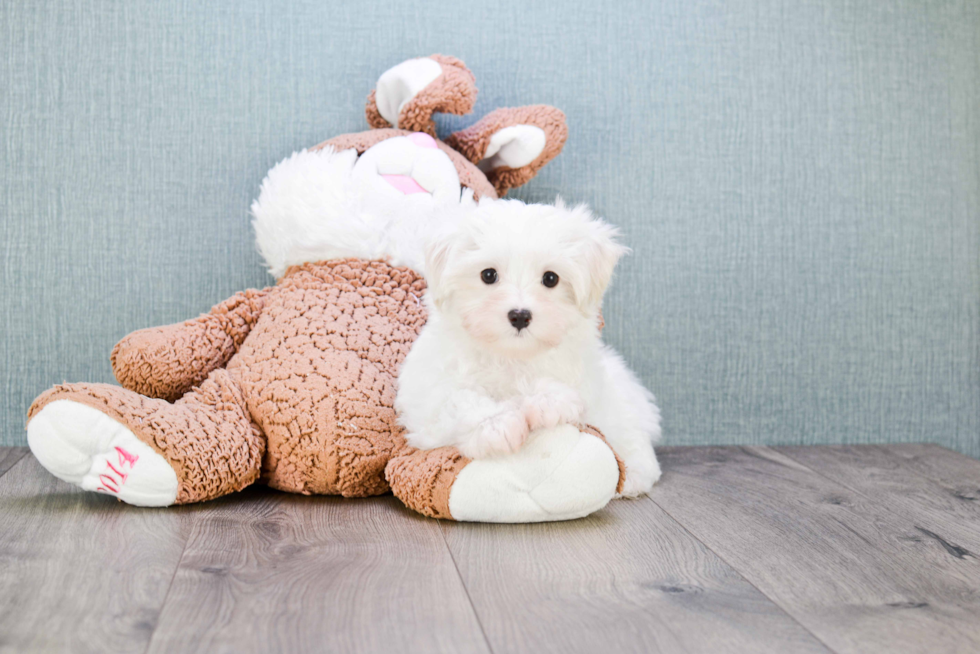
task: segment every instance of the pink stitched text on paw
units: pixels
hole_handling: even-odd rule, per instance
[[[96,490],[106,492],[112,494],[118,494],[122,486],[128,478],[129,474],[121,471],[127,463],[132,470],[139,457],[131,453],[121,447],[115,446],[118,457],[119,470],[107,460],[105,473],[101,474],[99,478],[102,483]],[[112,474],[114,472],[118,479]]]

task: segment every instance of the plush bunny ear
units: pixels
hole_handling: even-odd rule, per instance
[[[535,176],[540,169],[559,154],[567,138],[567,128],[564,113],[553,107],[545,105],[532,105],[523,107],[497,109],[470,127],[455,133],[446,139],[446,143],[458,151],[483,170],[502,198],[510,188],[523,185]]]
[[[432,56],[408,60],[391,68],[381,75],[376,88],[368,96],[366,110],[368,123],[374,128],[386,128],[391,127],[411,131],[420,131],[436,137],[432,114],[437,112],[461,115],[471,112],[476,99],[477,93],[474,76],[460,59],[437,54]]]

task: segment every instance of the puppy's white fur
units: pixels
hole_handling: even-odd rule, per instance
[[[555,206],[526,204],[515,200],[495,200],[462,210],[453,230],[436,238],[426,250],[428,321],[401,368],[395,405],[411,445],[424,449],[452,445],[473,459],[519,450],[531,430],[567,423],[588,423],[599,428],[626,465],[625,496],[636,496],[648,491],[661,475],[652,445],[660,436],[660,415],[653,398],[615,352],[601,341],[599,327],[601,300],[616,263],[626,249],[616,242],[617,230],[592,216],[585,207],[566,208],[559,200]],[[527,327],[518,331],[508,320],[509,310],[527,309],[533,315]],[[558,273],[559,283],[550,289],[541,282],[546,271]],[[497,271],[497,282],[485,284],[480,273],[489,267]]]

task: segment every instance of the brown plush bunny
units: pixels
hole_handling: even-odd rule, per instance
[[[240,292],[199,317],[177,325],[139,330],[122,339],[110,355],[120,386],[86,383],[59,385],[39,396],[30,408],[27,428],[30,447],[43,466],[63,480],[141,506],[164,506],[213,499],[261,480],[278,489],[297,493],[366,496],[393,491],[409,507],[434,517],[506,522],[566,519],[585,515],[604,506],[621,484],[621,464],[599,433],[589,427],[562,426],[537,435],[518,454],[473,462],[449,448],[421,452],[407,447],[393,408],[397,370],[426,319],[422,253],[425,237],[463,205],[492,201],[527,181],[560,152],[567,135],[563,113],[545,105],[497,110],[443,142],[435,138],[433,112],[469,113],[477,97],[473,74],[456,58],[435,55],[403,62],[382,75],[366,106],[370,131],[339,136],[287,158],[271,170],[252,209],[259,247],[278,282],[274,287]]]

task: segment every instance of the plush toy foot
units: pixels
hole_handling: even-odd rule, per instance
[[[57,400],[46,405],[31,418],[27,430],[30,449],[41,464],[56,477],[90,491],[108,494],[132,505],[157,507],[174,505],[178,488],[177,475],[166,459],[136,437],[127,427],[94,408],[71,400]]]
[[[604,507],[621,487],[624,471],[622,464],[600,434],[592,428],[563,425],[533,432],[523,447],[514,454],[479,460],[468,459],[453,448],[442,448],[426,451],[414,451],[392,459],[386,469],[386,476],[395,495],[410,508],[431,517],[463,521],[513,523],[567,520],[583,517]]]
[[[218,368],[206,380],[172,404],[164,400],[147,397],[115,385],[78,383],[55,386],[36,398],[28,413],[28,442],[38,460],[56,476],[85,489],[111,494],[132,505],[153,506],[190,503],[216,498],[250,485],[258,478],[265,447],[264,437],[255,430],[245,409],[240,389],[227,371]]]

